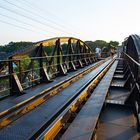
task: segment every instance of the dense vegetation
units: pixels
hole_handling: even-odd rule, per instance
[[[120,42],[114,41],[107,42],[103,40],[95,40],[97,41],[92,42],[94,41],[85,41],[86,44],[90,46],[94,51],[97,46],[101,48],[101,49],[106,48],[109,50],[111,47],[118,48],[119,46],[120,48],[119,43]]]
[[[4,52],[9,53],[13,52],[17,50],[23,49],[23,48],[27,47],[27,46],[32,44],[32,42],[10,42],[9,44],[2,46],[0,46],[0,52]]]
[[[22,42],[10,42],[10,43],[6,45],[0,46],[0,59],[5,59],[8,55],[12,53],[23,49],[30,46],[32,43],[33,42],[24,42],[20,41]]]

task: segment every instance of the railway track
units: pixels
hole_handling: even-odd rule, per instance
[[[94,64],[82,71],[77,73],[74,75],[64,80],[59,82],[51,87],[48,88],[44,90],[38,94],[34,96],[32,96],[26,100],[23,101],[18,103],[13,106],[9,107],[9,108],[4,110],[0,112],[0,128],[1,128],[7,125],[16,119],[20,117],[26,113],[30,111],[38,106],[49,99],[50,98],[58,93],[83,77],[102,64],[107,61],[107,59],[98,62]]]
[[[68,126],[58,133],[58,134],[55,138],[55,139],[66,140],[107,140],[113,139],[114,140],[131,139],[136,140],[140,139],[139,128],[139,118],[137,112],[137,105],[132,104],[132,94],[135,93],[139,93],[133,81],[134,79],[130,76],[133,76],[132,72],[130,75],[130,69],[126,63],[124,63],[124,61],[120,59],[120,61],[116,60],[101,80],[98,85],[94,90],[89,98],[84,104],[82,108],[77,113],[73,120],[68,120],[67,122]],[[41,135],[38,139],[49,139],[49,135],[52,129],[49,129]],[[129,88],[131,84],[132,88]]]
[[[92,80],[78,91],[65,105],[61,108],[59,112],[55,112],[57,113],[44,125],[40,128],[38,132],[31,137],[31,139],[38,139],[36,140],[45,139],[54,139],[59,132],[60,131],[64,128],[67,124],[68,121],[71,117],[74,118],[76,117],[72,115],[76,112],[79,112],[79,110],[88,99],[92,93],[94,89],[98,84],[102,78],[109,69],[113,63],[115,61],[111,61],[108,65],[103,68]],[[60,138],[58,134],[57,139],[59,139]]]
[[[60,88],[59,90],[54,89],[54,91],[48,93],[53,97],[48,99],[48,95],[44,95],[40,98],[36,98],[33,102],[28,102],[27,101],[26,106],[21,106],[20,108],[16,108],[20,110],[12,110],[6,114],[6,118],[2,120],[4,120],[3,125],[1,122],[0,139],[43,139],[41,138],[53,139],[57,134],[65,125],[65,124],[74,112],[78,110],[80,105],[89,97],[93,90],[97,85],[103,76],[111,66],[113,64],[114,60],[109,60],[107,61],[101,65],[98,64],[88,69],[81,73],[81,76],[77,75],[75,75],[75,79],[70,82],[72,84],[68,84],[65,80],[64,84],[67,84],[64,86],[65,85],[56,86],[56,88]],[[20,129],[22,130],[17,130],[21,127],[24,127]],[[26,124],[26,127],[22,126]],[[55,94],[59,92],[61,93],[57,94]],[[68,82],[70,81],[69,79]]]
[[[0,132],[0,140],[12,140],[10,139],[18,140],[27,140],[25,139],[35,140],[33,139],[39,140],[44,139],[49,140],[53,139],[58,140],[89,140],[93,140],[111,139],[109,138],[118,139],[116,138],[124,139],[128,139],[132,136],[135,140],[140,138],[136,130],[137,124],[138,119],[133,107],[129,102],[132,92],[133,88],[129,91],[128,85],[132,83],[130,82],[131,76],[130,71],[128,66],[124,64],[122,59],[115,59],[108,60],[95,68],[92,67],[93,70],[84,75],[76,81],[65,87],[64,89],[58,90],[58,94],[53,94],[56,96],[51,96],[51,98],[46,98],[46,100],[34,108],[32,108],[23,114],[25,115],[20,115],[16,118],[13,119],[10,123],[5,126],[1,127]],[[125,132],[128,131],[128,133]]]

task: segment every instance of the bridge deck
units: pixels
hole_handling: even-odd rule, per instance
[[[134,110],[132,110],[132,106],[128,106],[124,105],[125,100],[127,99],[130,94],[130,92],[126,87],[125,89],[124,84],[126,81],[124,78],[124,73],[119,71],[116,77],[116,71],[114,75],[114,76],[109,78],[113,78],[111,86],[110,84],[106,78],[107,74],[110,73],[111,67],[110,69],[103,79],[101,81],[96,89],[95,89],[93,93],[99,93],[94,95],[92,95],[74,120],[70,125],[66,131],[62,136],[61,139],[68,140],[72,140],[70,139],[77,140],[93,139],[102,140],[116,140],[131,139],[133,140],[140,139],[140,135],[137,131],[137,128],[136,119],[134,116]],[[108,96],[106,101],[105,101],[105,96],[108,91]],[[104,102],[104,100],[106,103],[102,111],[101,110]],[[105,91],[104,87],[109,88],[109,90]]]
[[[100,62],[97,62],[91,65],[87,66],[86,66],[83,68],[75,70],[77,71],[69,72],[69,74],[65,76],[57,77],[54,79],[53,80],[51,83],[46,83],[45,85],[45,83],[32,88],[28,89],[23,92],[27,93],[19,96],[16,96],[18,95],[7,97],[9,98],[5,98],[5,99],[0,101],[0,113],[8,109],[9,109],[14,106],[34,96],[35,96],[49,88],[50,88],[59,83],[67,79],[68,78],[69,78],[73,75],[83,71],[84,70],[90,67],[92,67]]]
[[[112,81],[113,75],[115,71],[116,67],[118,63],[118,61],[115,61],[113,65],[111,67],[107,73],[100,82],[98,86],[95,89],[91,96],[86,103],[75,119],[64,134],[61,139],[64,140],[87,140],[92,139],[93,131],[95,128],[97,124],[100,113],[104,104],[105,99],[109,89],[111,81]]]
[[[130,94],[130,91],[127,89],[120,87],[110,87],[109,94],[109,96],[106,102],[111,103],[124,104],[125,101]]]
[[[140,137],[140,136],[137,132],[136,127],[136,120],[135,120],[133,112],[131,107],[127,106],[118,105],[114,104],[108,104],[102,112],[101,114],[100,121],[99,126],[98,124],[97,135],[97,140],[138,140]]]
[[[111,86],[109,90],[109,95],[106,101],[106,106],[104,107],[99,120],[99,125],[98,125],[95,138],[98,140],[123,140],[127,139],[132,140],[136,140],[140,139],[140,135],[137,131],[137,124],[136,117],[134,117],[134,109],[131,108],[133,107],[129,105],[125,105],[125,101],[129,96],[131,92],[124,86],[125,81],[126,83],[126,78],[123,76],[125,75],[127,70],[126,69],[122,71],[124,72],[115,72],[114,78],[112,82]],[[122,65],[120,63],[117,68],[117,70],[121,68],[122,68]]]
[[[33,110],[27,113],[23,116],[7,126],[8,127],[4,127],[0,132],[0,139],[5,139],[9,140],[13,139],[16,140],[16,139],[20,140],[29,139],[33,134],[37,132],[40,127],[45,124],[45,122],[49,121],[58,110],[63,107],[65,103],[84,85],[98,73],[103,69],[101,68],[105,66],[111,61],[108,61],[106,62],[87,75],[86,75],[82,78],[71,85],[62,91],[60,92],[62,93],[57,94],[51,98],[46,102],[45,102]]]
[[[13,119],[8,125],[4,127],[1,124],[0,135],[0,139],[4,139],[9,140],[13,139],[16,140],[34,139],[36,138],[40,139],[48,137],[52,139],[55,137],[59,139],[72,140],[87,140],[91,139],[104,140],[134,139],[140,139],[140,135],[137,131],[137,127],[138,121],[134,115],[135,111],[131,104],[125,104],[126,99],[132,94],[132,89],[127,90],[129,86],[128,81],[130,78],[129,68],[119,70],[122,66],[122,60],[109,60],[104,63],[88,73],[81,78],[62,89],[58,90],[58,94],[56,94],[50,98],[46,100],[34,108],[27,112],[23,113],[20,109],[18,110],[21,114]],[[59,77],[51,83],[47,84],[43,84],[34,88],[25,91],[29,93],[18,97],[11,101],[12,97],[10,97],[8,103],[8,98],[2,102],[12,105],[12,103],[16,105],[17,104],[24,100],[39,94],[39,93],[56,84],[68,78],[72,75],[77,73],[89,67],[88,66],[83,69],[78,70],[68,75],[63,77]],[[12,112],[7,120],[12,116],[16,112]],[[53,131],[53,132],[50,136],[49,134]],[[101,78],[104,74],[104,76],[101,80]],[[108,72],[105,74],[106,70]],[[97,85],[94,90],[95,85]]]
[[[117,86],[124,87],[125,81],[127,80],[123,79],[116,79],[118,80],[114,79],[113,80],[111,86]]]

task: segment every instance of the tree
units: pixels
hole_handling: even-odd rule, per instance
[[[116,48],[120,47],[119,46],[119,42],[115,41],[111,41],[108,43]]]
[[[109,51],[111,47],[115,47],[116,48],[120,47],[119,44],[119,42],[117,41],[113,41],[107,42],[103,40],[95,40],[97,41],[92,42],[94,41],[85,41],[86,44],[91,47],[91,48],[94,52],[96,47],[99,47],[103,50],[101,51],[106,51],[104,50]]]
[[[27,47],[28,46],[32,44],[32,42],[24,42],[20,41],[22,42],[11,42],[8,44],[0,47],[0,51],[7,52],[5,53],[10,53],[15,51],[20,50]]]
[[[108,43],[106,41],[102,40],[98,40],[94,41],[95,45],[102,48],[105,47],[109,46],[108,45]]]
[[[0,46],[0,52],[1,56],[0,54],[0,59],[5,59],[9,56],[7,55],[21,50],[25,48],[30,47],[31,44],[32,46],[32,42],[24,42],[20,41],[22,42],[10,42],[10,43],[6,45]]]

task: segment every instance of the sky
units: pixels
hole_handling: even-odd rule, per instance
[[[140,12],[140,0],[0,0],[0,45],[6,44],[12,41],[31,41],[35,42],[46,39],[63,36],[74,37],[78,38],[84,41],[88,40],[104,40],[108,42],[111,40],[122,42],[125,38],[131,34],[140,34],[140,20],[139,16]]]

